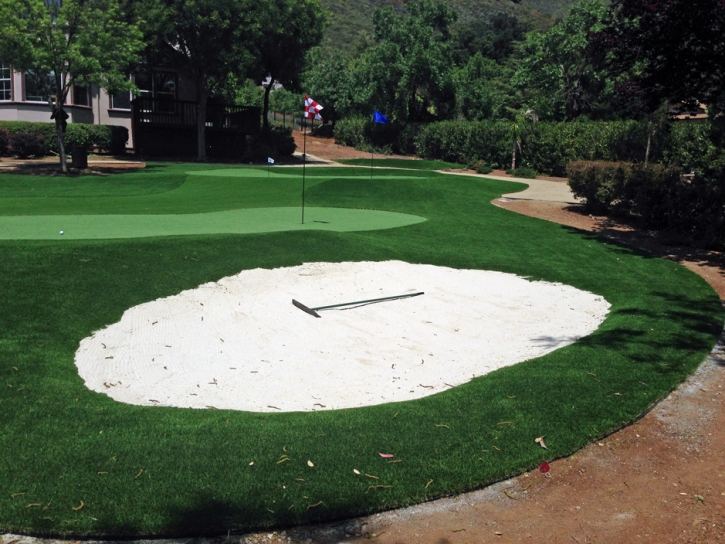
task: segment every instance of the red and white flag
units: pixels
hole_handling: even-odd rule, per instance
[[[323,120],[319,112],[324,108],[316,102],[307,95],[305,97],[304,110],[305,108],[305,117],[318,120]]]

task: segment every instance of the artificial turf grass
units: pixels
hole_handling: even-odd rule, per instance
[[[305,220],[303,224],[301,207],[267,207],[192,214],[134,215],[62,215],[0,216],[0,239],[15,240],[80,239],[121,239],[181,235],[240,234],[303,230],[327,230],[342,232],[396,228],[424,221],[423,217],[392,212],[324,207],[306,207],[304,211]]]
[[[443,161],[411,159],[375,158],[373,161],[373,166],[378,167],[399,168],[421,170],[435,170],[458,169],[466,169],[465,165]],[[368,157],[364,159],[342,159],[335,161],[341,164],[364,166],[370,166],[371,161]]]
[[[0,440],[1,459],[9,477],[0,482],[0,528],[66,534],[194,534],[337,518],[402,505],[477,487],[565,454],[633,419],[687,375],[702,359],[719,332],[722,313],[716,296],[705,282],[679,266],[571,229],[516,215],[489,205],[490,199],[511,189],[511,183],[429,176],[419,180],[363,182],[333,178],[312,188],[308,198],[317,206],[345,203],[429,216],[429,222],[388,231],[352,233],[305,233],[175,238],[128,241],[0,243],[0,293],[14,294],[3,302],[0,386],[0,411],[7,417]],[[85,389],[72,362],[79,340],[102,326],[118,320],[126,308],[249,268],[291,266],[310,261],[383,260],[392,258],[463,268],[488,268],[566,283],[604,295],[613,304],[611,314],[597,332],[569,347],[483,377],[439,395],[405,403],[310,414],[266,414],[127,406]],[[546,433],[549,451],[542,450],[532,439]],[[401,463],[387,463],[376,452],[392,452]]]
[[[37,198],[31,176],[11,175],[0,175],[0,215],[8,216],[25,215],[150,214],[206,213],[242,209],[301,205],[302,168],[282,167],[275,169],[286,173],[283,177],[269,178],[244,175],[236,177],[222,176],[196,175],[193,167],[209,169],[209,165],[172,164],[168,165],[153,165],[153,171],[116,174],[101,178],[105,184],[97,195],[88,192],[92,189],[85,180],[81,188],[75,191],[67,185],[75,178],[63,180],[66,185],[59,189],[46,188],[45,198]],[[365,178],[359,176],[360,168],[307,168],[306,191],[338,176],[365,184]],[[425,176],[425,172],[402,172],[393,170],[381,175],[381,180],[410,179]],[[146,187],[147,193],[134,194],[139,185]],[[242,170],[227,165],[222,170]],[[27,177],[30,181],[24,186],[20,182]],[[174,184],[174,178],[182,181]],[[260,171],[250,167],[250,171]]]

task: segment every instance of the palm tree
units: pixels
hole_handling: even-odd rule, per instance
[[[532,123],[538,121],[538,117],[535,111],[530,109],[526,110],[521,109],[519,110],[510,110],[514,116],[509,129],[509,133],[513,143],[512,146],[512,160],[511,169],[515,171],[516,165],[516,151],[522,152],[521,144],[523,135],[528,126],[529,129]]]

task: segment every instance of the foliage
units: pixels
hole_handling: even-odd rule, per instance
[[[194,83],[198,103],[197,118],[197,151],[199,160],[205,160],[207,147],[205,136],[206,114],[208,99],[214,93],[243,82],[250,72],[255,57],[252,51],[254,40],[259,38],[260,29],[255,18],[255,8],[258,3],[251,0],[139,0],[137,9],[146,16],[145,34],[151,43],[148,52],[149,61],[172,66],[185,73]]]
[[[21,159],[32,157],[41,157],[47,154],[47,148],[43,136],[38,134],[26,133],[13,133],[9,135],[9,147],[11,153]]]
[[[525,167],[521,167],[514,169],[508,169],[504,172],[509,175],[520,178],[531,179],[536,179],[538,173],[534,169]]]
[[[408,17],[400,17],[390,8],[376,10],[373,15],[375,44],[359,58],[353,73],[353,88],[355,89],[356,111],[360,114],[371,114],[374,109],[385,113],[391,120],[403,123],[450,118],[455,112],[455,97],[451,70],[452,62],[450,47],[450,25],[456,20],[456,13],[443,3],[432,0],[414,0],[408,4]]]
[[[585,199],[586,210],[599,214],[615,211],[637,218],[644,227],[660,229],[689,242],[705,246],[722,248],[725,243],[725,171],[721,168],[698,173],[691,179],[683,177],[681,167],[657,164],[589,162],[572,162],[566,167],[570,186],[575,195]]]
[[[553,122],[541,121],[534,123],[521,135],[521,159],[518,164],[548,175],[564,176],[567,163],[576,160],[643,160],[647,141],[647,122],[629,121],[590,121],[579,120],[572,122]],[[464,164],[479,160],[497,168],[510,168],[512,149],[511,128],[512,122],[505,120],[484,121],[447,121],[419,126],[416,138],[416,152],[423,157],[458,162]],[[659,160],[671,144],[666,133],[660,133],[653,141],[653,156]]]
[[[618,80],[618,88],[623,100],[639,100],[648,111],[654,111],[665,99],[674,102],[701,102],[716,106],[719,112],[725,104],[725,42],[722,38],[725,31],[725,4],[720,0],[613,0],[606,27],[593,31],[593,49],[605,59],[612,73]]]
[[[267,77],[262,115],[264,133],[268,130],[269,97],[275,83],[280,83],[288,89],[297,89],[307,52],[321,41],[325,20],[325,14],[318,0],[273,0],[266,2],[256,2],[255,14],[259,21],[263,21],[262,28],[255,41],[254,48],[256,59],[253,69],[257,83],[261,84]],[[298,104],[297,112],[302,110],[302,104]]]
[[[5,129],[0,127],[0,157],[4,156],[7,151],[9,143],[8,137],[8,131]]]
[[[405,125],[395,122],[390,122],[384,125],[373,122],[372,118],[358,117],[350,117],[336,123],[333,134],[336,143],[365,150],[373,150],[386,153],[411,154],[415,152],[415,138],[420,125],[411,123]]]
[[[281,157],[286,157],[290,156],[294,153],[296,146],[291,127],[286,127],[278,123],[270,123],[267,131],[256,135],[247,137],[247,150],[242,157],[242,162],[267,163],[268,156],[275,159]]]
[[[324,52],[321,48],[315,48],[310,51],[306,64],[307,68],[302,77],[304,88],[307,93],[324,106],[323,116],[326,121],[330,121],[333,125],[343,116],[351,112],[352,105],[355,100],[355,91],[352,80],[351,59],[339,51]]]
[[[127,128],[122,126],[106,125],[72,124],[67,127],[65,139],[68,146],[81,145],[87,148],[118,154],[124,154],[129,137],[129,132]],[[5,130],[10,134],[21,133],[38,134],[43,137],[48,152],[58,153],[54,123],[49,123],[18,121],[0,121],[0,130]]]
[[[290,91],[283,87],[271,92],[269,100],[270,100],[270,107],[274,112],[296,115],[303,113],[304,95]],[[327,110],[327,106],[325,104],[325,110]]]
[[[454,77],[457,101],[457,109],[466,120],[479,120],[499,117],[503,109],[504,93],[497,84],[497,79],[503,69],[494,61],[478,52],[469,59],[466,65],[454,72]]]
[[[514,85],[524,90],[527,103],[543,119],[570,120],[582,114],[597,111],[597,102],[601,94],[606,91],[607,81],[602,67],[596,66],[589,52],[588,33],[600,31],[607,10],[601,0],[584,0],[572,8],[568,15],[544,33],[532,32],[528,34],[522,48],[523,59],[512,81]]]
[[[457,65],[464,65],[473,57],[479,54],[484,57],[501,63],[514,53],[516,45],[525,39],[525,34],[529,29],[529,25],[521,22],[519,18],[508,13],[500,12],[488,19],[475,19],[465,24],[459,25],[453,37],[452,54]]]
[[[125,20],[119,9],[118,0],[65,0],[61,3],[42,0],[0,0],[0,57],[18,69],[36,74],[56,123],[56,137],[62,172],[67,172],[64,137],[67,114],[64,107],[68,93],[73,86],[94,84],[110,90],[124,90],[134,88],[127,75],[128,68],[137,61],[142,47],[141,34],[137,26]]]
[[[477,172],[479,174],[489,174],[494,170],[490,166],[486,165],[485,161],[479,160],[470,164],[470,168]]]

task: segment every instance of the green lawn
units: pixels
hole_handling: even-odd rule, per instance
[[[570,453],[635,419],[686,377],[706,356],[721,330],[723,312],[717,295],[702,279],[678,265],[566,227],[517,215],[490,205],[491,199],[525,186],[503,181],[411,171],[377,171],[373,180],[360,175],[360,168],[307,168],[307,205],[316,208],[354,208],[419,216],[427,221],[391,229],[344,232],[313,230],[248,234],[225,234],[116,239],[1,240],[0,253],[0,530],[40,534],[114,536],[209,534],[342,518],[409,504],[477,488]],[[268,414],[123,405],[85,388],[74,367],[74,354],[81,339],[118,320],[129,307],[252,268],[290,266],[312,261],[383,260],[391,259],[461,268],[490,269],[569,284],[604,296],[612,305],[611,313],[597,332],[564,349],[478,378],[441,394],[414,401],[338,411]],[[0,216],[118,215],[169,215],[299,206],[300,168],[272,168],[278,176],[267,178],[265,169],[228,176],[199,174],[225,166],[156,163],[145,171],[103,177],[58,178],[0,175]],[[393,462],[379,457],[378,451],[396,454]],[[546,434],[547,451],[533,440]]]
[[[400,168],[422,170],[465,169],[465,166],[460,164],[442,161],[410,159],[376,159],[373,160],[373,166],[378,167]],[[345,159],[339,160],[336,162],[349,165],[370,166],[370,159]]]

